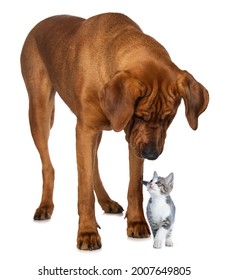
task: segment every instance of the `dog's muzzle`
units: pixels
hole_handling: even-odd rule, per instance
[[[144,148],[142,151],[142,157],[149,160],[156,160],[159,156],[160,154],[158,152],[148,148]]]

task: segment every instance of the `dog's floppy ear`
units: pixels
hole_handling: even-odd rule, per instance
[[[110,122],[112,127],[114,131],[118,132],[125,128],[127,124],[131,118],[134,112],[136,100],[141,97],[146,93],[146,86],[140,81],[136,78],[131,76],[131,74],[127,71],[118,71],[115,75],[103,88],[99,93],[101,107],[106,116]]]
[[[204,111],[207,107],[209,101],[209,97],[208,92],[204,87],[203,85],[202,85],[194,79],[192,75],[190,75],[187,71],[183,71],[180,75],[177,80],[177,86],[179,95],[184,99],[185,107],[185,111],[186,117],[190,126],[193,130],[196,130],[198,126],[198,118],[200,114],[204,112]]]

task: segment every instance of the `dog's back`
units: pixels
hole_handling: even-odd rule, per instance
[[[137,41],[132,37],[132,33],[143,34],[137,24],[125,15],[112,13],[96,15],[86,20],[82,18],[68,15],[61,15],[50,17],[40,22],[31,30],[26,39],[21,54],[21,64],[22,72],[29,94],[32,94],[31,87],[34,88],[34,82],[31,86],[31,81],[39,80],[45,76],[46,83],[48,83],[53,90],[58,92],[62,98],[72,111],[77,115],[79,110],[81,95],[87,84],[96,91],[113,76],[116,71],[122,68],[117,64],[124,63],[124,59],[129,62],[129,55],[135,49],[133,45]],[[128,48],[130,42],[131,44],[131,49]],[[130,31],[131,35],[128,35]]]
[[[31,60],[31,55],[37,51],[41,56],[45,64],[51,67],[57,65],[51,65],[55,62],[61,60],[61,67],[63,61],[67,60],[69,56],[71,56],[74,51],[74,56],[77,57],[77,54],[83,49],[84,56],[80,57],[86,60],[86,48],[90,49],[90,58],[97,58],[101,52],[104,58],[105,57],[114,51],[115,55],[118,50],[115,48],[126,43],[129,37],[133,44],[135,41],[131,36],[127,36],[128,31],[136,29],[141,32],[137,24],[133,22],[130,18],[121,14],[107,13],[109,14],[103,14],[92,17],[86,20],[75,16],[61,15],[50,17],[42,21],[35,26],[28,35],[23,48],[21,57],[23,63],[25,56],[30,56],[28,60]],[[92,49],[95,52],[91,54]],[[123,41],[123,33],[125,37]],[[22,71],[24,65],[22,65]]]
[[[99,77],[103,79],[102,84],[112,77],[117,70],[128,68],[132,65],[137,65],[136,59],[141,61],[143,54],[148,60],[148,51],[151,57],[158,54],[169,59],[169,55],[166,51],[157,41],[143,33],[137,24],[125,15],[116,13],[107,13],[92,17],[86,20],[78,17],[63,15],[47,18],[36,25],[29,34],[25,43],[22,53],[22,73],[25,67],[24,60],[30,61],[32,66],[35,52],[42,57],[44,64],[48,66],[50,74],[54,72],[53,78],[61,72],[67,67],[72,67],[66,72],[72,73],[75,78],[75,70],[79,74],[79,70],[87,71],[91,71],[91,78],[98,71]],[[29,59],[23,59],[26,55]],[[59,83],[59,76],[56,82]]]

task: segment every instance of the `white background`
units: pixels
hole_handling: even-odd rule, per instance
[[[27,0],[13,1],[1,1],[0,34],[0,76],[1,82],[0,123],[0,161],[1,165],[0,174],[0,252],[1,258],[0,275],[1,279],[73,279],[77,276],[38,276],[38,270],[44,266],[51,268],[58,266],[66,268],[89,268],[94,265],[98,268],[121,268],[129,271],[123,276],[106,276],[101,279],[136,279],[131,274],[131,266],[190,266],[193,273],[189,276],[157,276],[157,279],[225,279],[227,262],[227,154],[227,106],[228,98],[227,79],[228,49],[227,30],[228,22],[225,1],[191,1],[175,0],[171,1],[89,0],[78,1],[64,0],[31,1]],[[173,171],[175,175],[175,183],[172,195],[177,209],[173,248],[153,249],[153,239],[137,240],[126,237],[126,221],[124,215],[106,215],[97,205],[97,220],[101,227],[102,249],[92,252],[86,252],[76,249],[77,220],[77,179],[75,153],[75,117],[57,96],[56,101],[56,117],[50,140],[51,157],[56,171],[55,190],[54,196],[55,210],[51,220],[46,222],[33,222],[33,214],[40,201],[41,191],[41,166],[39,156],[31,138],[27,116],[28,106],[27,95],[20,71],[19,56],[24,39],[32,27],[42,19],[55,14],[71,14],[86,18],[104,12],[123,12],[138,23],[145,32],[155,38],[166,47],[174,62],[182,69],[186,69],[207,88],[210,94],[210,104],[205,113],[200,117],[198,130],[194,132],[188,125],[182,104],[168,132],[164,152],[157,161],[145,161],[144,179],[151,179],[154,170],[164,177]],[[127,205],[126,199],[128,180],[128,148],[123,133],[105,132],[99,152],[101,177],[112,198],[116,200],[126,209]],[[149,197],[145,190],[145,206]],[[141,276],[141,279],[151,279],[151,276]]]

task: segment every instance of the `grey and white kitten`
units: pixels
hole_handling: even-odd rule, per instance
[[[151,227],[154,238],[154,242],[153,247],[156,248],[161,248],[164,241],[166,246],[173,246],[172,237],[172,231],[174,223],[175,217],[175,206],[170,196],[170,192],[172,191],[173,187],[173,183],[174,177],[173,172],[166,177],[160,177],[155,171],[153,177],[151,181],[143,181],[143,183],[147,188],[150,195],[150,198],[147,205],[147,217]]]

